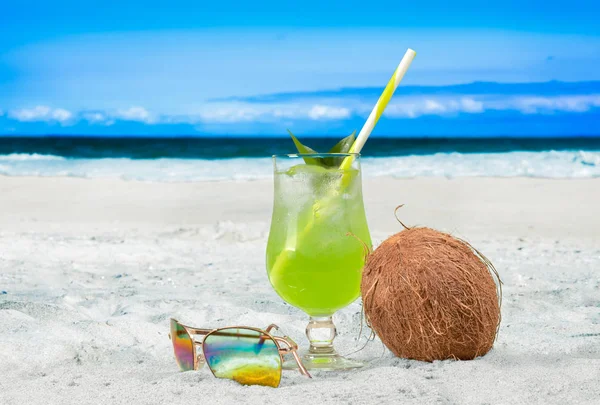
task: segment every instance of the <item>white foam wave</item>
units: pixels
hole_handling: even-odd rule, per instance
[[[476,154],[446,153],[427,155],[377,159],[364,159],[365,174],[376,176],[411,177],[429,177],[433,176],[452,177],[527,177],[550,178],[587,178],[600,177],[600,152],[578,151],[550,151],[544,152],[480,153]]]
[[[0,162],[7,161],[48,161],[65,160],[65,158],[60,156],[50,155],[35,154],[17,153],[5,155],[0,155]]]
[[[272,164],[270,158],[243,158],[216,160],[190,159],[148,159],[136,160],[124,158],[89,159],[76,159],[47,155],[12,154],[0,156],[0,174],[11,176],[62,176],[92,178],[119,178],[129,180],[177,182],[232,180],[252,180],[272,177]],[[365,177],[383,176],[404,177],[471,177],[475,176],[500,177],[579,178],[600,177],[600,152],[582,151],[551,151],[549,152],[522,152],[475,154],[447,153],[378,158],[363,158],[363,171]]]
[[[0,156],[0,174],[11,176],[61,176],[91,178],[120,178],[128,180],[156,181],[171,182],[184,181],[223,180],[231,179],[238,180],[249,180],[270,177],[272,168],[271,159],[248,159],[244,158],[217,160],[187,159],[131,159],[125,158],[79,159],[8,159],[4,160]]]

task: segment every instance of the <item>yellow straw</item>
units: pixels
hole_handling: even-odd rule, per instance
[[[350,149],[349,153],[359,153],[370,135],[401,81],[413,60],[416,55],[415,51],[409,48],[402,59],[370,114],[355,141]],[[347,170],[351,165],[354,157],[350,156],[345,158],[340,167],[343,170]]]

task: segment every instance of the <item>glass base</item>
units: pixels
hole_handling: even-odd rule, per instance
[[[348,359],[338,354],[333,345],[333,341],[337,334],[336,329],[331,316],[316,317],[312,316],[306,328],[306,334],[310,344],[309,350],[301,353],[300,357],[303,364],[308,370],[320,370],[327,371],[355,369],[363,366],[363,363]],[[282,365],[286,369],[290,369],[297,368],[295,361],[287,361]]]
[[[345,358],[337,353],[329,354],[312,354],[308,352],[299,354],[304,366],[309,370],[331,371],[342,370],[349,370],[363,367],[363,363]],[[288,370],[297,369],[298,367],[294,360],[284,361],[283,368]]]

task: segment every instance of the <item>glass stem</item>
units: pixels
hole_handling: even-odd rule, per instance
[[[306,328],[306,334],[310,344],[308,354],[311,355],[335,355],[336,353],[333,345],[333,341],[336,336],[336,329],[331,316],[326,317],[310,317],[310,320]]]

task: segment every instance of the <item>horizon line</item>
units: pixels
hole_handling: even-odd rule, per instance
[[[253,134],[235,134],[229,135],[207,134],[186,135],[186,134],[177,135],[161,134],[122,134],[118,135],[94,134],[0,134],[0,139],[32,138],[33,139],[43,138],[96,139],[120,139],[124,140],[133,139],[245,139],[288,139],[290,135],[284,134],[269,135]],[[456,136],[450,135],[446,136],[432,135],[434,136],[422,135],[384,135],[380,134],[371,136],[370,139],[423,140],[479,140],[483,139],[488,140],[493,139],[502,140],[545,139],[563,139],[567,140],[584,139],[600,139],[600,133],[588,135],[583,134],[565,135],[554,135],[550,134],[546,135],[516,134],[504,135],[500,134],[492,135],[460,135]],[[326,134],[320,135],[309,134],[301,136],[301,138],[322,139],[334,139],[347,136],[347,134]]]

